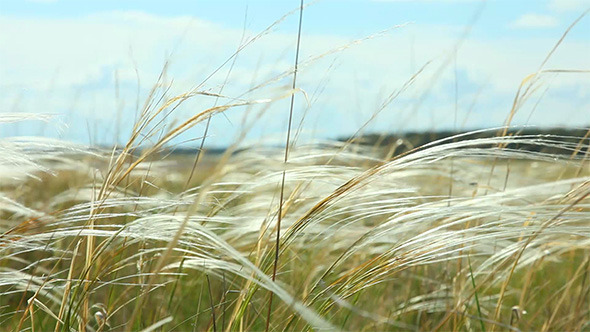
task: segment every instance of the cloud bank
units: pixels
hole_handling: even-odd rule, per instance
[[[532,13],[524,14],[511,24],[513,27],[524,28],[543,28],[554,27],[559,24],[558,20],[554,17],[550,15],[538,14]]]
[[[308,101],[298,94],[295,123],[301,122],[308,138],[332,138],[352,134],[378,111],[376,119],[366,128],[370,131],[389,132],[416,130],[462,129],[498,126],[504,122],[519,84],[528,75],[535,72],[556,41],[552,36],[540,38],[468,38],[459,44],[457,39],[465,29],[459,26],[410,24],[358,43],[349,38],[308,32],[303,35],[299,87],[307,93]],[[231,28],[190,16],[164,17],[142,12],[121,12],[115,11],[69,19],[0,18],[0,76],[0,103],[5,111],[61,114],[68,128],[57,131],[44,126],[28,130],[79,141],[112,144],[117,136],[120,143],[142,104],[160,74],[164,63],[169,63],[164,80],[172,85],[169,96],[187,91],[197,86],[237,50],[240,44],[260,32]],[[291,70],[296,35],[279,25],[240,52],[230,72],[231,61],[208,80],[200,90],[218,93],[224,83],[222,94],[236,99],[279,98],[289,91],[290,77],[272,79]],[[582,126],[590,123],[587,110],[590,105],[588,74],[547,74],[542,76],[535,94],[516,116],[515,123],[548,126],[563,125]],[[257,110],[237,110],[213,119],[210,144],[220,146],[229,145]],[[588,69],[589,42],[566,40],[547,64],[547,68]],[[283,99],[272,104],[252,127],[249,139],[279,135],[285,130],[287,101]],[[188,102],[172,115],[180,119],[213,105],[215,98],[202,96]],[[519,27],[544,27],[558,24],[549,17],[527,13],[513,23]],[[413,74],[429,63],[411,86],[405,88],[393,102],[382,107],[390,95],[396,95]],[[202,135],[200,126],[189,133],[187,140]],[[25,134],[26,128],[20,127],[4,134]],[[243,94],[253,87],[262,84],[262,88]]]

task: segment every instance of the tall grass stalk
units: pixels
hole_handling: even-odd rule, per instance
[[[272,282],[276,281],[277,268],[279,259],[280,249],[280,237],[281,223],[283,216],[283,204],[285,187],[286,167],[282,173],[279,201],[279,205],[277,217],[275,251],[272,274]],[[293,73],[292,90],[295,91],[299,58],[302,22],[303,18],[303,0],[301,0],[300,4],[298,29],[294,68]],[[289,151],[294,102],[295,98],[295,94],[291,95],[290,103],[287,132],[285,147],[284,162],[285,166],[287,166]],[[273,293],[270,292],[266,325],[265,327],[265,331],[269,331],[273,297]]]

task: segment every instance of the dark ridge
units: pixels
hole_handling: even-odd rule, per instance
[[[168,149],[164,149],[164,151],[168,151],[175,155],[195,155],[199,149],[198,148],[184,147],[180,148],[179,146],[179,148],[175,148],[167,150]],[[202,152],[208,155],[219,155],[223,154],[226,150],[225,148],[204,148]]]
[[[403,153],[431,142],[466,133],[457,131],[440,131],[438,132],[409,132],[397,134],[367,134],[353,139],[354,143],[369,146],[375,146],[392,149],[394,150],[394,155]],[[577,144],[587,133],[589,129],[578,129],[556,128],[546,129],[530,128],[508,130],[506,136],[548,135],[553,140],[560,142]],[[562,148],[536,145],[512,144],[508,144],[506,148],[545,153],[562,154],[572,154],[571,150]],[[500,136],[502,131],[485,131],[464,136],[453,139],[455,142],[466,140],[482,138],[490,138]],[[578,155],[587,153],[590,140],[587,136],[583,147],[579,150]],[[339,138],[339,141],[348,141],[351,137]]]
[[[408,132],[396,134],[383,134],[373,133],[354,138],[348,137],[341,137],[336,140],[343,142],[352,139],[355,144],[379,147],[393,151],[393,155],[397,155],[432,142],[461,134],[469,133],[464,131],[439,131],[435,132]],[[551,136],[551,139],[558,142],[578,144],[582,138],[588,134],[589,128],[553,128],[549,129],[531,128],[517,128],[508,130],[506,136],[546,135]],[[512,144],[508,144],[506,148],[523,150],[536,152],[558,154],[571,154],[572,150],[563,148],[534,145]],[[199,151],[198,147],[164,147],[157,152],[160,154],[168,154],[178,156],[193,156]],[[501,135],[501,131],[497,131],[490,130],[487,131],[469,134],[452,140],[456,142],[470,139],[487,138],[495,137]],[[202,149],[205,154],[211,156],[219,156],[225,152],[227,148],[217,147]],[[586,137],[584,144],[578,153],[579,156],[587,153],[590,142],[590,138]],[[134,150],[133,155],[140,155],[143,149],[139,148]],[[235,150],[233,153],[238,153],[249,148]],[[113,148],[104,146],[100,148],[108,150]]]

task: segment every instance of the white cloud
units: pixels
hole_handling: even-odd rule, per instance
[[[482,0],[373,0],[371,1],[378,2],[427,2],[431,3],[435,2],[442,3],[455,3],[476,2],[482,2]]]
[[[561,12],[568,11],[579,11],[584,10],[590,8],[590,0],[550,0],[549,4],[549,8],[552,10]]]
[[[548,28],[557,26],[559,23],[555,17],[549,15],[530,13],[526,13],[528,14],[524,14],[516,20],[511,23],[510,26],[518,28]]]

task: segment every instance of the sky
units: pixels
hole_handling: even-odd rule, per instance
[[[212,117],[206,145],[220,148],[242,139],[248,142],[282,142],[287,129],[290,94],[295,93],[293,127],[299,141],[344,137],[357,133],[397,133],[411,131],[466,130],[503,126],[522,81],[540,70],[565,70],[540,74],[511,122],[516,125],[590,127],[590,14],[581,18],[541,68],[544,61],[571,24],[590,7],[590,0],[383,0],[305,1],[296,91],[291,90],[298,26],[298,1],[266,1],[34,0],[0,0],[0,114],[32,113],[52,116],[48,121],[0,122],[0,137],[44,136],[88,144],[114,145],[126,142],[136,117],[163,72],[158,91],[166,91],[164,99],[196,89],[204,93],[188,100],[170,114],[169,121],[180,121],[217,104],[258,102],[254,105],[235,107]],[[179,145],[197,146],[206,126],[201,122],[173,142]]]

